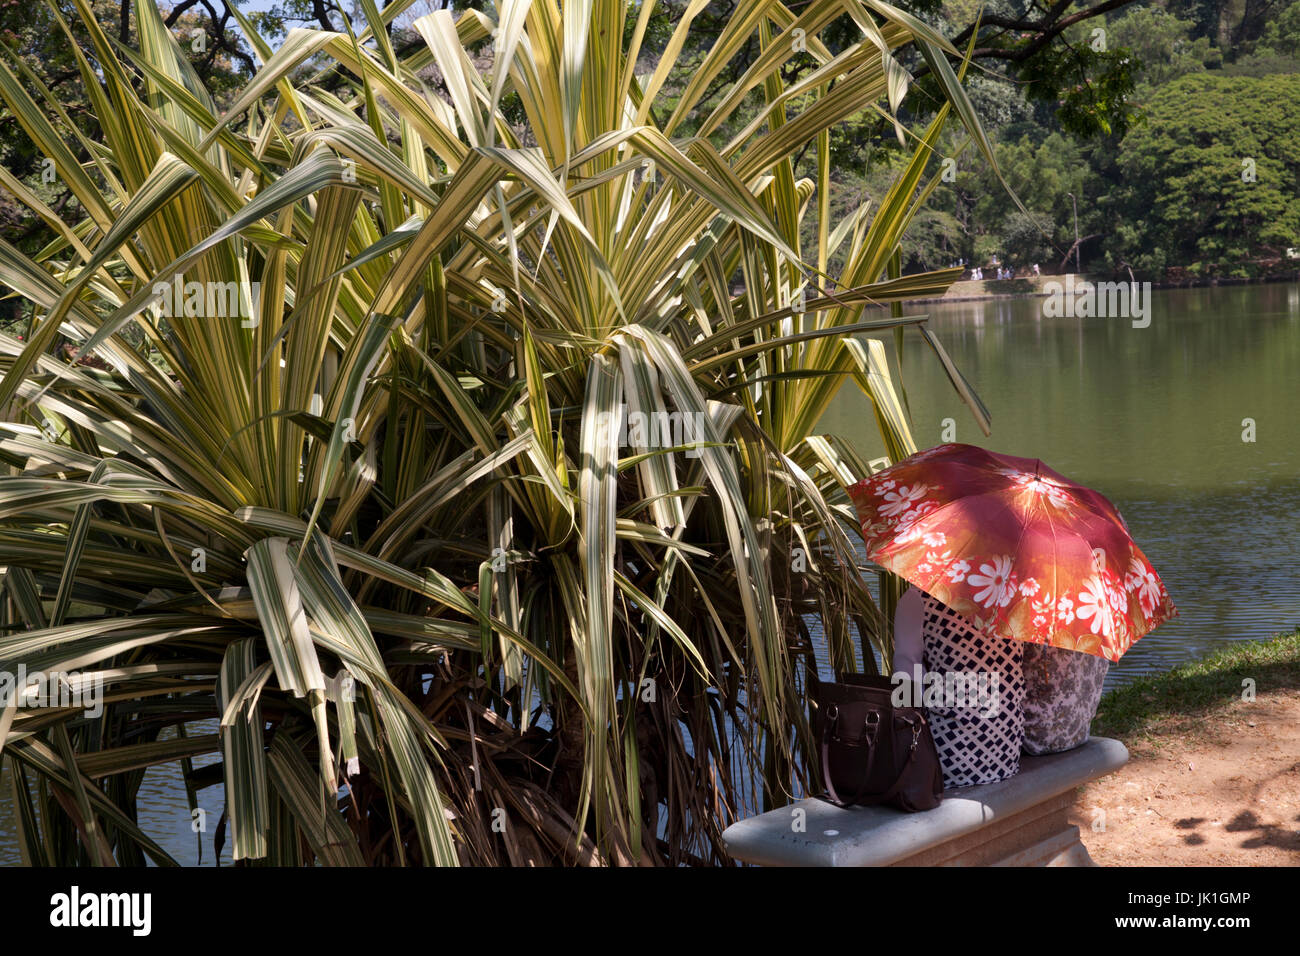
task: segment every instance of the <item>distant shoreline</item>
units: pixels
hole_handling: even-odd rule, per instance
[[[940,303],[1042,297],[1052,294],[1042,288],[1048,283],[1055,282],[1063,285],[1072,278],[1076,286],[1082,282],[1127,281],[1124,277],[1072,273],[1019,277],[1008,280],[960,280],[952,285],[944,296],[908,300],[915,303]],[[1300,267],[1293,272],[1259,277],[1213,277],[1175,281],[1151,281],[1152,289],[1202,288],[1300,281]]]

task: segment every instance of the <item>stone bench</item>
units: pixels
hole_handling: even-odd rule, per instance
[[[1093,737],[1075,750],[1035,757],[1025,755],[1017,776],[992,784],[946,790],[942,803],[933,810],[910,814],[888,807],[840,807],[813,797],[733,824],[722,835],[730,854],[739,861],[770,866],[1088,866],[1095,865],[1080,840],[1078,827],[1067,822],[1078,786],[1117,770],[1128,761],[1127,748],[1117,740]]]

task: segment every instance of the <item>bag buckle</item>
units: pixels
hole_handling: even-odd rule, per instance
[[[875,711],[869,711],[866,716],[860,737],[860,741],[869,745],[874,743],[879,734],[881,723],[881,716],[879,712]]]

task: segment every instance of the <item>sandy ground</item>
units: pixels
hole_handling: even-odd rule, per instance
[[[1263,693],[1253,702],[1236,701],[1212,716],[1168,722],[1157,734],[1126,742],[1132,757],[1121,771],[1083,787],[1071,815],[1093,859],[1100,865],[1249,866],[1300,866],[1300,690]]]

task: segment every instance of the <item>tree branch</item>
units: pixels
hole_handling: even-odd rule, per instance
[[[1023,62],[1041,50],[1068,28],[1078,23],[1131,4],[1135,0],[1108,0],[1069,16],[1062,16],[1074,0],[1060,0],[1038,20],[1024,18],[986,17],[979,22],[980,27],[996,27],[1003,31],[1030,32],[1035,34],[1035,38],[1023,46],[1012,49],[993,47],[982,47],[974,51],[973,58],[992,58],[1015,62]],[[975,28],[973,23],[951,40],[953,46],[960,48],[969,42]],[[917,73],[929,72],[927,68]]]
[[[329,16],[328,10],[329,0],[312,0],[312,11],[318,23],[326,30],[332,32],[337,32]]]
[[[173,7],[168,16],[164,21],[164,25],[171,29],[179,19],[181,15],[197,4],[197,0],[183,0],[174,7]]]

